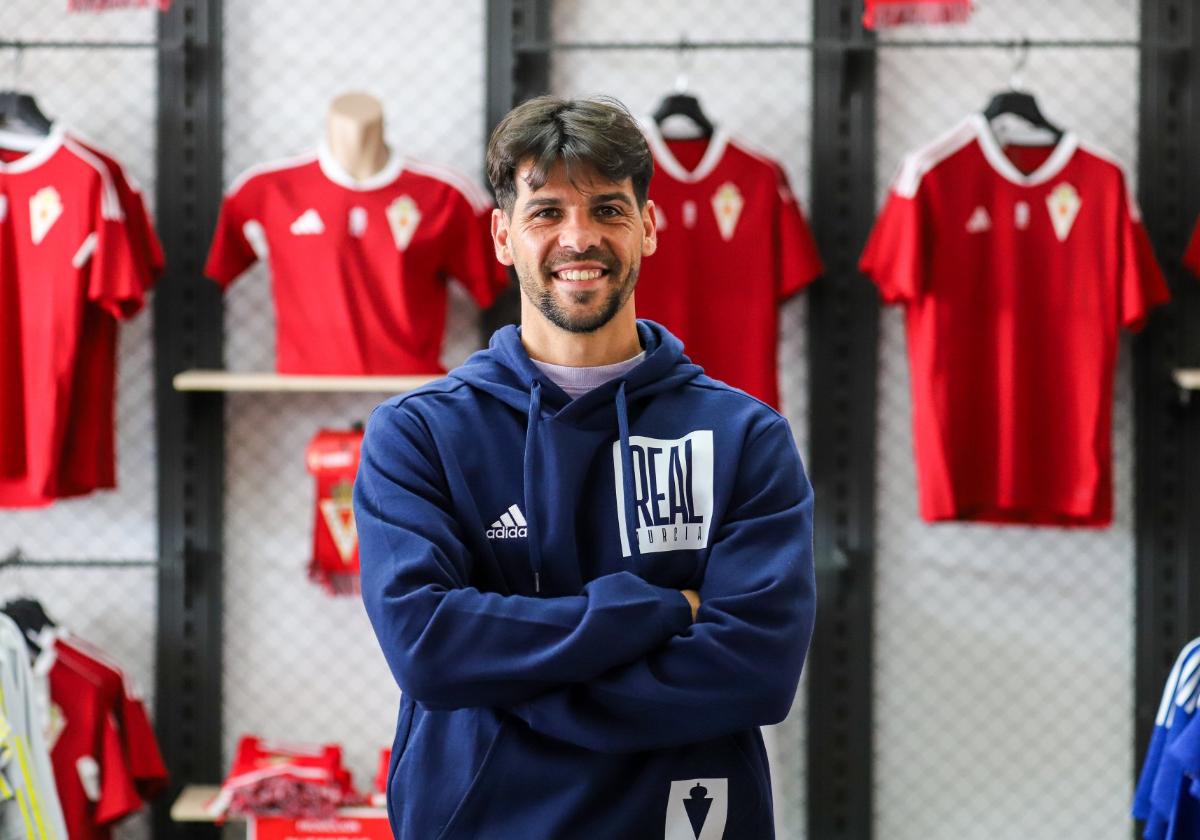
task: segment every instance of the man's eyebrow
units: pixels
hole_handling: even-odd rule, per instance
[[[543,197],[530,199],[525,205],[527,209],[529,208],[551,206],[557,206],[561,203],[559,199],[550,197]]]
[[[592,204],[598,204],[616,201],[631,206],[634,204],[633,199],[627,194],[623,192],[610,192],[593,195],[590,200]]]

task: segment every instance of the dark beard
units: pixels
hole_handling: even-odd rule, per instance
[[[639,274],[639,267],[634,266],[630,271],[624,282],[609,290],[581,292],[573,296],[577,303],[586,304],[592,302],[594,295],[607,295],[600,309],[593,314],[575,318],[564,311],[555,299],[552,289],[541,284],[541,277],[529,278],[518,275],[519,282],[525,294],[543,316],[560,329],[574,333],[592,333],[604,326],[619,312],[633,293]],[[576,258],[583,259],[598,259],[608,266],[610,271],[621,268],[613,259],[603,259],[601,255],[589,252]],[[563,263],[565,258],[553,262]],[[549,267],[542,268],[549,274]]]

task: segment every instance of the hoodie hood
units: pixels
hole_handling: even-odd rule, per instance
[[[539,385],[542,411],[561,421],[587,427],[614,423],[610,408],[620,384],[624,383],[626,399],[633,402],[679,387],[703,373],[702,368],[690,361],[683,351],[682,343],[661,325],[649,320],[638,320],[637,325],[640,342],[646,353],[645,360],[622,377],[613,380],[574,400],[542,373],[530,359],[521,341],[519,328],[512,324],[494,332],[487,349],[474,353],[465,363],[448,374],[522,412],[527,411],[535,382]]]

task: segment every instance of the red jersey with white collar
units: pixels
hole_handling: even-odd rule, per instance
[[[123,751],[117,723],[111,704],[100,681],[65,658],[56,658],[49,672],[51,715],[48,743],[58,791],[71,840],[109,840],[112,825],[140,809],[142,802],[135,789]]]
[[[89,460],[98,458],[92,442],[111,435],[111,407],[101,419],[107,419],[108,432],[92,428],[99,421],[82,406],[93,406],[91,377],[112,379],[112,354],[98,353],[113,341],[104,332],[115,330],[115,320],[132,316],[142,307],[146,282],[111,175],[102,161],[57,126],[31,150],[0,149],[0,194],[3,198],[0,220],[4,246],[10,256],[0,277],[5,287],[0,296],[19,301],[7,318],[16,320],[20,329],[0,339],[0,377],[20,376],[19,399],[6,400],[0,429],[13,436],[14,415],[20,415],[24,455],[24,475],[18,479],[0,481],[0,506],[43,505],[63,495],[75,495],[104,485],[94,477],[104,471]]]
[[[1066,133],[1054,147],[1002,146],[983,115],[973,115],[939,140],[907,157],[859,264],[876,283],[885,302],[905,305],[921,515],[926,519],[1102,526],[1112,518],[1111,439],[1113,379],[1120,328],[1139,329],[1151,308],[1168,300],[1168,292],[1119,164]]]
[[[508,282],[505,271],[495,258],[490,236],[490,199],[466,179],[446,169],[414,163],[394,153],[382,171],[364,181],[353,181],[323,145],[317,154],[252,169],[236,180],[224,201],[205,272],[225,288],[259,258],[269,261],[277,315],[277,371],[295,374],[410,374],[439,372],[446,311],[446,280],[451,276],[463,283],[481,306],[487,306]]]
[[[823,271],[815,243],[781,167],[718,129],[709,140],[664,140],[653,121],[642,124],[655,159],[655,172],[648,191],[656,210],[658,248],[643,261],[635,296],[637,315],[661,323],[684,342],[685,352],[712,377],[744,390],[775,407],[779,404],[777,367],[778,309],[780,303],[815,279]]]

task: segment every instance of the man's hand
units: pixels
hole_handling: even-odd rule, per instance
[[[692,613],[692,620],[694,624],[698,608],[700,605],[700,599],[697,591],[688,589],[681,590],[682,594],[686,597],[691,607]]]

